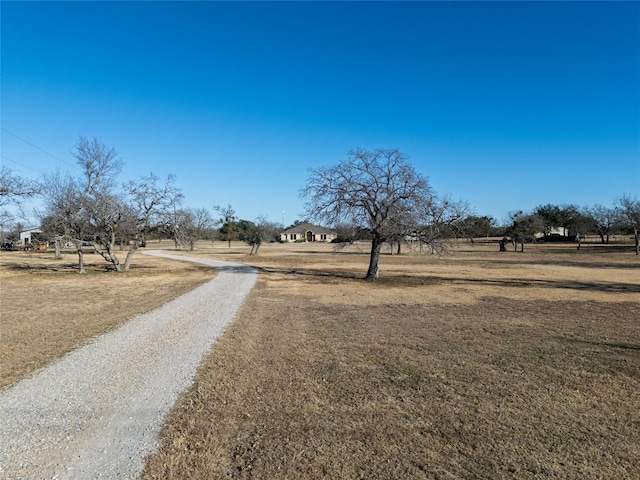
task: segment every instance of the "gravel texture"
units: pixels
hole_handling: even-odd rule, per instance
[[[10,479],[83,479],[106,478],[128,479],[137,478],[142,471],[144,458],[157,448],[157,437],[165,417],[182,391],[192,383],[198,365],[231,320],[256,281],[257,273],[249,267],[226,262],[171,255],[156,251],[144,253],[170,258],[202,263],[219,269],[219,274],[211,281],[153,311],[134,318],[118,329],[100,336],[0,393],[0,477]]]

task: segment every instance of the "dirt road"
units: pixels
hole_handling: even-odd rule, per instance
[[[129,479],[137,478],[143,467],[143,458],[154,450],[163,420],[181,392],[190,385],[201,360],[232,319],[257,279],[257,273],[249,267],[225,262],[164,254],[158,250],[145,253],[154,255],[206,264],[218,269],[220,273],[211,281],[153,311],[136,317],[118,329],[96,338],[50,365],[8,388],[0,393],[0,477],[34,479],[108,478]]]

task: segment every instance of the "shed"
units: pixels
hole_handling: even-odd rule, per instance
[[[21,231],[19,235],[19,240],[21,245],[29,245],[33,243],[33,237],[37,235],[42,233],[42,230],[37,229],[33,229],[31,230]]]

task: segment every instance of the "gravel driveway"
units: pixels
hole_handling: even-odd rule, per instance
[[[138,477],[143,467],[143,458],[156,448],[157,436],[165,417],[181,392],[192,383],[198,364],[231,320],[256,281],[257,273],[249,267],[225,262],[164,254],[158,250],[144,253],[170,258],[202,263],[219,269],[219,274],[211,281],[151,312],[135,317],[118,329],[98,337],[55,362],[0,393],[0,477],[10,479],[81,479],[104,478],[130,479]]]

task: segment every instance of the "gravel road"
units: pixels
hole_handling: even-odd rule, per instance
[[[192,383],[197,366],[234,316],[257,279],[257,273],[249,267],[225,262],[164,254],[158,250],[145,253],[164,257],[201,263],[217,268],[219,272],[215,279],[151,312],[135,317],[118,329],[98,337],[0,393],[0,477],[10,479],[88,479],[103,478],[132,479],[138,477],[143,467],[143,459],[156,448],[158,434],[164,419],[182,391]]]

